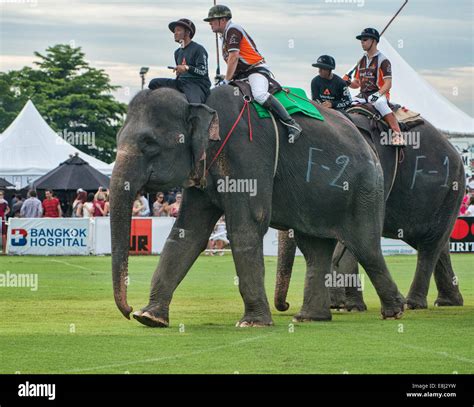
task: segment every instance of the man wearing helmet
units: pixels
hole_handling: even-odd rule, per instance
[[[311,83],[312,99],[320,103],[325,107],[340,110],[344,110],[350,106],[352,102],[347,83],[337,75],[332,72],[335,68],[336,64],[334,58],[328,55],[322,55],[316,60],[318,61],[311,66],[319,68],[319,75],[314,78]]]
[[[263,57],[258,50],[254,41],[242,27],[236,24],[231,21],[232,16],[231,11],[228,7],[222,5],[218,5],[211,8],[207,17],[204,21],[209,22],[213,32],[221,34],[223,42],[222,50],[224,59],[227,64],[227,71],[225,77],[218,85],[224,85],[233,80],[248,80],[255,101],[274,113],[287,128],[289,141],[293,142],[302,134],[302,129],[288,113],[278,100],[274,96],[269,93],[269,81],[271,73]]]
[[[156,78],[150,81],[149,86],[150,89],[156,89],[160,87],[168,87],[173,88],[185,94],[189,103],[204,103],[209,95],[211,83],[208,74],[208,55],[204,47],[192,40],[196,32],[195,25],[189,20],[185,18],[169,23],[169,28],[174,34],[174,40],[182,45],[176,50],[174,55],[176,64],[175,70],[176,74],[176,79],[160,78]]]
[[[380,36],[377,30],[373,28],[366,28],[356,38],[361,41],[361,46],[366,53],[359,62],[357,66],[355,79],[349,86],[356,89],[360,87],[361,93],[353,99],[355,103],[371,103],[389,125],[392,131],[391,140],[391,145],[403,146],[404,142],[398,122],[394,114],[388,104],[390,97],[390,91],[392,84],[392,78],[391,63],[377,48]]]

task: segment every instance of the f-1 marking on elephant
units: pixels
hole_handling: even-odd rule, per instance
[[[384,146],[380,143],[373,143],[384,169],[386,202],[383,236],[403,240],[418,251],[418,259],[414,278],[407,297],[407,307],[413,309],[427,308],[427,297],[430,279],[433,272],[438,292],[438,296],[434,304],[441,306],[464,305],[458,282],[451,265],[449,250],[449,237],[459,212],[465,186],[464,167],[460,156],[447,139],[429,123],[425,122],[409,131],[418,135],[419,144],[406,146],[403,151],[404,159],[399,165],[393,185],[394,168],[390,165],[390,155],[393,150]],[[285,311],[289,306],[286,300],[297,243],[284,232],[279,232],[279,254],[275,295],[275,305],[278,310]],[[362,296],[362,292],[353,287],[330,288],[332,307],[362,311],[366,309]],[[357,261],[350,251],[344,251],[339,245],[334,256],[334,267],[339,273],[355,275],[358,273]],[[370,141],[370,134],[361,129],[363,135]],[[361,119],[355,115],[350,115],[355,122]]]

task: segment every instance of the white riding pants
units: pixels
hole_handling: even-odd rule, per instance
[[[248,80],[251,87],[252,95],[256,102],[260,104],[260,105],[264,104],[270,95],[268,91],[269,87],[269,83],[267,78],[263,75],[259,73],[254,73],[248,76]]]
[[[382,95],[375,103],[371,103],[379,113],[380,113],[382,117],[384,117],[392,112],[391,108],[389,107],[387,99],[385,95]],[[353,98],[353,106],[354,104],[363,103],[367,103],[367,102],[364,98],[356,97],[358,96],[354,97]]]

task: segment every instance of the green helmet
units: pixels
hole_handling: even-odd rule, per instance
[[[208,17],[203,20],[207,22],[208,22],[215,19],[223,18],[227,18],[231,19],[232,18],[232,14],[230,9],[226,6],[222,5],[216,5],[211,8],[208,13]]]

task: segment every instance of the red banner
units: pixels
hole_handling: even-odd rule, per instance
[[[152,253],[152,219],[132,219],[131,227],[130,244],[130,254],[138,254],[143,255]]]
[[[451,235],[450,242],[450,252],[459,253],[474,253],[474,217],[459,217],[456,221],[454,228]]]

